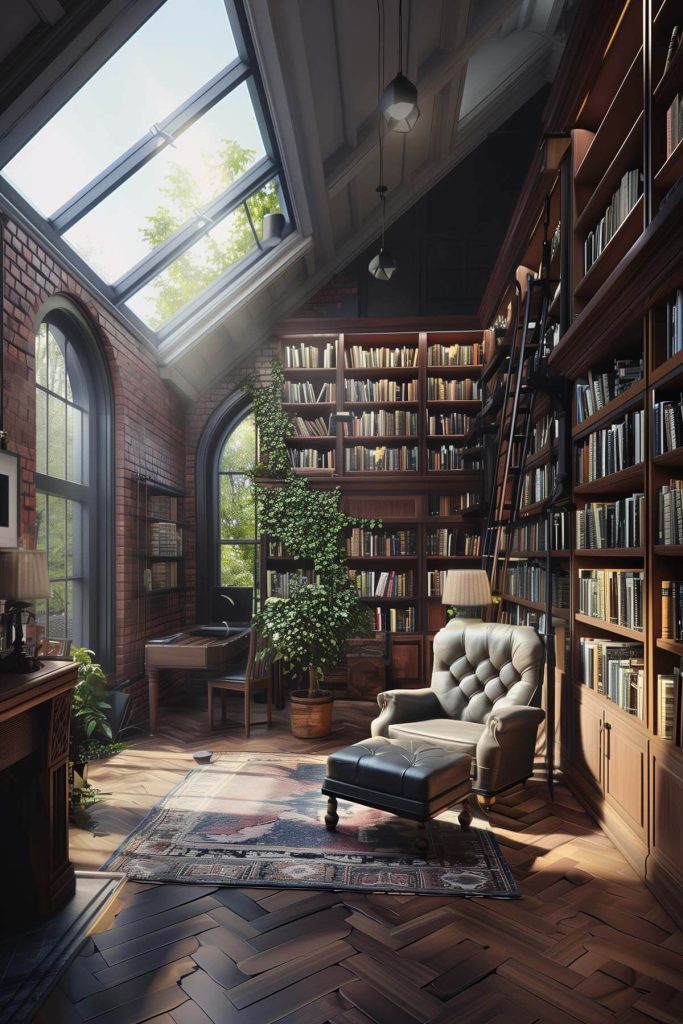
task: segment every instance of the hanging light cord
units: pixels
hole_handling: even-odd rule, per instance
[[[398,35],[399,39],[399,73],[403,73],[403,32],[402,9],[403,0],[399,0],[399,31]]]
[[[378,191],[380,198],[381,228],[381,242],[380,249],[383,250],[385,237],[385,200],[386,188],[384,184],[383,161],[383,147],[382,118],[379,103],[382,93],[384,78],[384,0],[376,0],[377,4],[378,24],[378,62],[377,66],[378,88],[378,121],[379,177]]]

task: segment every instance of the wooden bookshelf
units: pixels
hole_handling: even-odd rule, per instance
[[[426,654],[433,634],[446,623],[446,610],[438,596],[428,595],[428,574],[462,566],[477,566],[480,555],[464,555],[465,534],[480,534],[481,507],[470,509],[467,514],[429,515],[429,499],[438,496],[453,500],[466,493],[481,495],[480,449],[465,450],[465,431],[438,435],[428,432],[430,414],[473,416],[481,410],[481,397],[429,400],[429,380],[440,378],[449,387],[465,387],[468,380],[479,390],[483,367],[483,331],[384,330],[380,327],[373,330],[341,331],[335,335],[298,332],[293,343],[285,330],[279,339],[285,382],[306,381],[306,369],[288,367],[287,346],[293,344],[319,352],[327,351],[333,366],[311,369],[311,384],[319,390],[325,382],[336,384],[335,403],[283,403],[290,416],[333,418],[330,436],[314,438],[298,437],[286,441],[291,450],[313,449],[335,452],[335,470],[300,470],[316,486],[341,488],[343,508],[351,515],[381,519],[384,525],[378,534],[410,531],[414,534],[415,554],[400,554],[348,552],[349,569],[359,573],[413,572],[414,593],[399,597],[362,596],[363,601],[384,617],[378,624],[387,627],[392,612],[414,614],[414,627],[409,631],[393,630],[391,641],[392,683],[397,686],[425,685]],[[370,452],[399,448],[417,451],[417,462],[413,469],[350,469],[345,460],[354,449]],[[415,381],[415,392],[409,399],[357,401],[346,396],[348,381],[377,387],[382,380],[403,387]],[[428,538],[440,527],[458,531],[457,548],[450,554],[428,554]],[[444,445],[463,450],[458,469],[430,469],[430,456]],[[377,427],[380,412],[388,415],[397,432],[368,432],[371,421]],[[400,429],[396,414],[413,414],[412,434]],[[375,414],[353,424],[353,430],[366,428],[367,433],[350,433],[350,417]],[[267,557],[266,567],[276,569],[284,563]],[[383,365],[388,360],[409,365]],[[319,353],[311,362],[322,361]]]
[[[561,253],[551,264],[560,277],[559,294],[552,293],[551,310],[560,322],[559,340],[549,356],[549,372],[563,375],[572,387],[569,439],[572,506],[582,510],[590,501],[611,501],[637,493],[644,494],[643,544],[627,548],[574,549],[562,564],[570,568],[568,685],[561,691],[560,765],[568,782],[632,864],[660,896],[679,922],[683,922],[683,878],[676,811],[683,801],[683,750],[658,735],[658,675],[670,675],[683,659],[683,642],[662,637],[661,581],[683,581],[683,544],[659,543],[659,489],[674,478],[683,480],[683,447],[655,455],[655,401],[674,401],[683,389],[683,350],[667,351],[668,304],[683,285],[683,188],[674,187],[683,173],[683,141],[667,152],[666,112],[677,93],[683,93],[683,46],[679,45],[664,70],[674,26],[683,27],[677,0],[628,0],[610,9],[600,42],[585,42],[579,62],[587,70],[577,85],[565,78],[564,87],[572,96],[554,101],[559,125],[570,128],[570,145],[559,166],[560,189]],[[511,285],[523,267],[538,268],[537,225],[554,184],[549,175],[544,181],[538,172],[525,188],[485,297],[486,320],[490,323],[510,306]],[[643,645],[642,719],[582,683],[579,648],[581,638]],[[579,609],[579,570],[612,568],[644,573],[642,631],[585,615]],[[612,426],[639,409],[645,413],[645,457],[642,463],[577,485],[576,451],[593,432]],[[615,359],[643,359],[642,379],[577,423],[574,385],[590,371],[607,373]],[[585,270],[583,244],[606,210],[626,171],[642,172],[638,197],[593,263]],[[505,368],[505,354],[496,351],[481,375],[488,385],[485,404]],[[485,491],[494,486],[499,467],[486,464]],[[542,552],[526,550],[509,557],[542,559]],[[569,529],[573,539],[575,522],[572,510]],[[537,503],[522,512],[540,513]],[[521,603],[504,592],[503,601]]]

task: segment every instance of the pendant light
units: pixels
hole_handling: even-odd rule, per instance
[[[399,0],[399,32],[398,73],[385,89],[380,98],[380,108],[389,130],[400,133],[407,133],[411,131],[420,116],[420,111],[417,104],[418,98],[417,88],[403,73],[403,39],[402,0]]]
[[[382,118],[378,116],[379,181],[376,191],[380,200],[381,226],[380,252],[372,258],[368,266],[369,273],[379,281],[389,281],[396,270],[396,265],[390,253],[385,250],[385,214],[387,187],[383,181],[383,143]],[[378,22],[378,95],[380,91],[383,79],[383,0],[377,0]]]

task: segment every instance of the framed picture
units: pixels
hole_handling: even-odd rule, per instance
[[[0,548],[10,548],[17,547],[18,543],[19,482],[19,459],[17,454],[4,450],[0,450]]]

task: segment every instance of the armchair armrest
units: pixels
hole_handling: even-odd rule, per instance
[[[486,728],[477,744],[476,757],[477,770],[474,785],[475,791],[492,795],[510,787],[532,775],[537,731],[545,716],[543,709],[527,706],[504,706],[499,709],[494,708],[487,722]]]
[[[417,689],[391,690],[378,694],[377,699],[381,714],[371,724],[371,735],[388,737],[388,727],[393,724],[444,717],[443,707],[432,689],[428,688]]]

